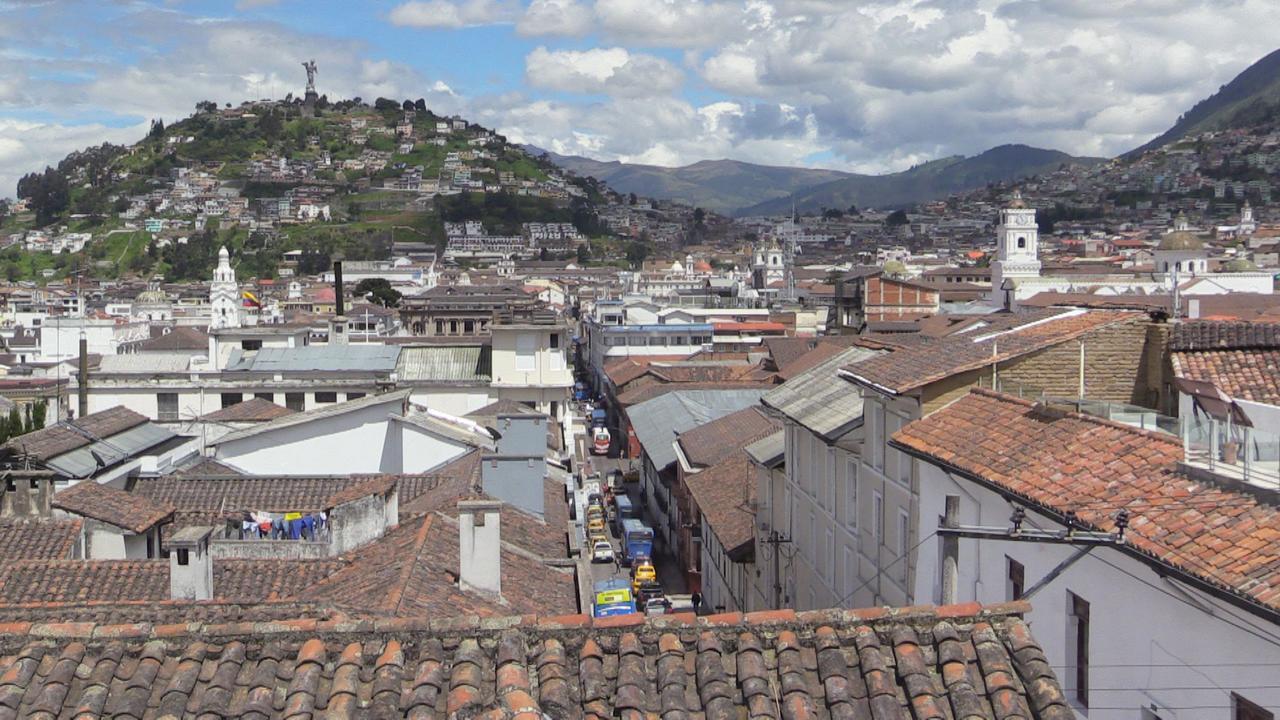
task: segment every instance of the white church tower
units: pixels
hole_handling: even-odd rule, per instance
[[[1241,212],[1241,218],[1238,227],[1238,235],[1243,236],[1248,236],[1253,234],[1257,230],[1257,225],[1253,215],[1252,207],[1248,200],[1245,200]]]
[[[755,247],[753,266],[753,284],[756,289],[763,289],[768,287],[771,283],[785,279],[784,254],[775,237],[771,238],[767,244],[763,242]]]
[[[219,252],[218,266],[215,270],[210,292],[211,320],[210,329],[239,327],[241,325],[239,292],[234,270],[230,267],[228,250],[223,245]]]
[[[992,290],[995,300],[1000,301],[1006,296],[1004,282],[1040,277],[1041,264],[1038,258],[1038,228],[1035,209],[1027,207],[1019,191],[1015,191],[1009,206],[1001,211],[1001,221],[997,231],[998,238],[997,259],[992,265]]]

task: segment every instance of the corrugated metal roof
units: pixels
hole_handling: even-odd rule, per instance
[[[249,357],[243,356],[229,358],[227,371],[276,372],[337,371],[381,372],[389,373],[395,370],[401,347],[393,345],[368,345],[333,345],[286,348],[262,348]]]
[[[881,354],[879,351],[856,347],[842,351],[766,393],[761,401],[828,440],[862,416],[863,404],[861,395],[853,385],[839,376],[838,372],[841,367]]]
[[[426,347],[402,347],[397,364],[397,376],[400,381],[489,381],[491,373],[491,353],[489,346],[430,346]]]
[[[109,355],[104,355],[101,359],[98,372],[103,374],[130,373],[151,374],[169,372],[184,372],[188,370],[192,353],[160,353]]]
[[[137,455],[146,450],[176,437],[175,433],[161,426],[150,423],[144,423],[50,459],[45,464],[61,474],[71,477],[88,477],[101,467],[108,467]]]
[[[638,438],[656,468],[661,469],[677,460],[672,441],[680,433],[758,403],[765,389],[752,389],[675,391],[628,408],[627,415]]]

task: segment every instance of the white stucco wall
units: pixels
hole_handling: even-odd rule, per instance
[[[1232,692],[1273,711],[1280,711],[1280,625],[1194,589],[1172,578],[1162,578],[1151,566],[1116,549],[1099,547],[1071,566],[1029,600],[1034,608],[1027,618],[1069,698],[1075,687],[1070,593],[1089,603],[1089,720],[1132,720],[1154,704],[1161,720],[1231,720]],[[1009,599],[1008,570],[1010,557],[1023,565],[1027,590],[1077,551],[1075,547],[1055,544],[961,539],[959,549],[959,585],[957,602],[1002,602]],[[935,466],[917,461],[921,487],[921,536],[936,532],[947,494],[960,496],[960,524],[1008,527],[1011,505],[997,494],[967,480],[953,478]],[[941,543],[935,536],[920,547],[915,581],[917,602],[939,602]],[[1048,529],[1062,528],[1048,518],[1028,511],[1027,525]]]
[[[396,472],[382,467],[388,432],[388,415],[397,411],[393,403],[380,403],[339,415],[264,432],[241,439],[224,442],[216,447],[214,457],[225,460],[251,474],[333,474],[383,472]]]

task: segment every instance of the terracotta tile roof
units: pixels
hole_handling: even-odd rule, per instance
[[[255,397],[205,415],[201,419],[206,421],[221,422],[264,422],[288,415],[294,415],[296,411],[262,398]]]
[[[316,512],[330,509],[336,505],[359,497],[385,492],[386,478],[395,476],[369,475],[304,477],[238,476],[200,477],[190,475],[181,477],[140,478],[132,485],[131,494],[159,503],[169,503],[177,508],[178,513],[212,513],[228,517],[238,516],[245,511],[289,512]]]
[[[747,445],[780,429],[782,425],[763,412],[761,408],[752,406],[729,414],[679,434],[676,439],[688,461],[695,467],[708,467],[716,464]]]
[[[608,363],[605,367],[605,373],[615,387],[621,387],[645,374],[648,370],[648,362],[643,363],[630,358]]]
[[[636,615],[592,620],[585,616],[509,618],[443,621],[425,617],[362,624],[342,618],[231,624],[136,625],[49,624],[6,627],[0,641],[0,709],[21,717],[235,717],[257,720],[292,717],[549,718],[603,717],[726,720],[743,717],[795,720],[929,717],[933,718],[1071,720],[1075,717],[1043,652],[1020,616],[1030,606],[1018,605],[796,612],[788,610],[695,618],[690,614],[648,619]]]
[[[402,522],[426,514],[438,512],[457,518],[457,503],[464,499],[492,499],[481,490],[480,451],[473,451],[429,474],[402,477],[399,492],[399,515]],[[568,509],[562,485],[553,480],[544,478],[544,518],[539,518],[505,503],[501,511],[501,533],[503,541],[545,559],[562,559],[567,557],[567,537]]]
[[[1195,320],[1174,324],[1169,342],[1169,349],[1176,352],[1222,350],[1280,349],[1280,322],[1262,322]]]
[[[92,443],[91,437],[106,438],[147,422],[147,418],[122,406],[118,406],[88,415],[73,421],[63,422],[9,440],[3,447],[9,452],[17,454],[24,452],[41,462]]]
[[[244,476],[243,472],[232,466],[212,458],[204,458],[195,464],[173,474],[179,477],[205,477],[228,476]]]
[[[351,564],[322,581],[305,589],[306,597],[317,602],[328,602],[350,611],[371,615],[447,617],[470,614],[493,616],[512,613],[571,612],[576,608],[576,587],[573,573],[556,569],[509,549],[503,549],[501,558],[505,605],[476,593],[462,590],[457,584],[459,565],[458,530],[455,520],[440,513],[431,513],[408,521],[392,530],[379,542],[350,553]]]
[[[727,458],[700,472],[686,475],[684,481],[690,491],[699,510],[727,553],[736,560],[738,554],[751,550],[753,546],[755,514],[748,505],[754,495],[755,473],[750,458],[744,450],[736,450]]]
[[[1217,387],[1233,398],[1280,406],[1280,349],[1266,349],[1176,352],[1172,354],[1173,369],[1177,377],[1207,382]]]
[[[1113,531],[1115,514],[1123,507],[1131,513],[1124,546],[1146,559],[1201,579],[1249,601],[1277,611],[1280,604],[1280,513],[1251,494],[1188,478],[1176,470],[1184,451],[1177,437],[1140,430],[1093,417],[1040,408],[1027,401],[984,390],[975,390],[951,405],[905,427],[893,436],[894,444],[930,461],[939,462],[1058,515],[1073,510],[1084,524]]]
[[[1143,313],[1108,310],[1085,311],[1043,310],[1025,314],[993,316],[990,326],[934,340],[925,341],[883,356],[866,360],[845,369],[846,375],[859,382],[897,394],[907,392],[959,373],[980,368],[1046,348],[1112,324],[1141,321],[1147,317]]]
[[[102,521],[136,534],[141,534],[171,517],[177,508],[171,503],[153,500],[89,480],[85,480],[56,493],[52,500],[53,507],[84,517]]]
[[[10,564],[0,569],[0,603],[9,604],[35,603],[74,605],[99,602],[156,602],[170,600],[169,560],[87,560],[27,561]],[[309,588],[349,564],[345,559],[328,560],[216,560],[214,566],[214,596],[222,601],[257,602],[300,596],[305,599]]]
[[[54,560],[70,558],[78,542],[83,525],[81,520],[28,520],[0,518],[0,557],[7,562],[26,560]]]

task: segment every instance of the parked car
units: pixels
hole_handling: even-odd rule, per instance
[[[592,562],[604,562],[611,563],[615,561],[614,552],[611,543],[606,539],[601,538],[593,541],[592,548]]]

